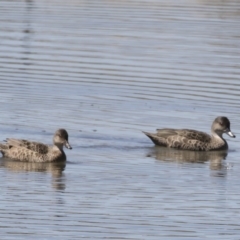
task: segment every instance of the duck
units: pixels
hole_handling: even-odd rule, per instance
[[[225,133],[229,135],[230,137],[235,138],[235,135],[231,132],[230,127],[230,122],[228,118],[223,116],[218,116],[213,122],[211,128],[211,135],[207,134],[207,133],[195,130],[187,129],[170,129],[172,128],[157,129],[156,133],[143,132],[146,136],[150,138],[155,145],[184,150],[202,151],[221,150],[227,150],[228,146],[227,141],[221,136]]]
[[[14,160],[30,162],[49,162],[66,161],[66,155],[63,150],[63,146],[69,149],[73,149],[72,148],[68,141],[68,132],[64,129],[58,129],[55,133],[53,137],[53,146],[48,145],[43,143],[36,142],[23,139],[7,138],[4,144],[0,143],[0,151],[4,158],[8,158]]]

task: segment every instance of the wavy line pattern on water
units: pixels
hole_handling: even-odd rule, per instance
[[[141,131],[162,127],[194,128],[209,132],[212,121],[218,114],[230,117],[232,130],[238,136],[240,132],[239,115],[239,97],[240,85],[239,76],[240,36],[239,31],[240,1],[167,1],[155,0],[105,1],[101,0],[85,1],[41,1],[1,1],[0,3],[0,126],[1,138],[12,137],[26,138],[50,143],[54,131],[59,127],[67,127],[73,151],[66,151],[69,161],[65,164],[38,164],[20,163],[0,159],[1,194],[0,199],[0,211],[1,239],[38,239],[157,239],[161,238],[198,239],[209,237],[219,239],[239,238],[239,217],[236,213],[239,209],[239,140],[226,138],[230,147],[230,152],[202,154],[164,149],[156,150]]]

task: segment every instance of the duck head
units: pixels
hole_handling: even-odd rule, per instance
[[[55,145],[57,146],[61,149],[63,149],[63,145],[64,146],[69,149],[73,149],[72,148],[68,141],[68,134],[66,130],[64,129],[58,129],[55,133],[53,139],[54,146]]]

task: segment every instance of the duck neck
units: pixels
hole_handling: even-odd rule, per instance
[[[217,137],[222,138],[222,133],[215,131],[212,130],[211,133],[213,137]]]
[[[220,139],[224,140],[222,136],[222,132],[215,131],[211,131],[212,137],[215,139]]]
[[[227,149],[227,144],[226,140],[222,137],[222,133],[216,132],[217,131],[212,131],[212,144],[221,146],[225,146]]]
[[[56,149],[57,150],[61,150],[59,151],[63,152],[63,145],[61,144],[54,143],[54,147],[52,147]]]

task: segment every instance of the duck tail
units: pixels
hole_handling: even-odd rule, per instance
[[[8,147],[8,145],[0,143],[0,150],[3,149],[7,149]]]
[[[158,137],[154,134],[146,132],[143,131],[144,134],[151,139],[152,142],[156,145],[160,145],[159,142],[159,141]]]
[[[0,142],[0,151],[4,156],[5,151],[9,148],[8,145],[5,144],[1,144]]]
[[[7,138],[5,141],[8,146],[18,146],[16,147],[21,146],[22,146],[21,142],[22,140],[11,138]]]
[[[145,135],[149,137],[153,135],[153,134],[143,131],[142,131]]]
[[[150,138],[153,143],[158,146],[162,146],[166,147],[167,145],[167,144],[164,139],[157,135],[157,134],[145,132],[143,130],[143,132],[146,136]]]

